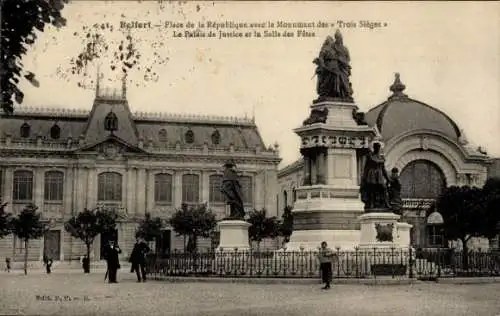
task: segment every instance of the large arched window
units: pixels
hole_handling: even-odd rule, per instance
[[[64,183],[64,176],[63,172],[59,171],[49,171],[45,173],[44,182],[44,200],[49,201],[63,201]]]
[[[155,175],[155,202],[158,203],[172,203],[172,175],[163,173],[164,174],[159,174]]]
[[[222,187],[222,175],[211,175],[209,179],[209,201],[212,203],[223,203],[224,201],[224,197],[221,191]]]
[[[118,173],[114,172],[106,172],[98,175],[98,201],[122,201],[122,175]]]
[[[182,202],[185,203],[199,203],[199,176],[194,174],[186,174],[182,176]]]
[[[240,184],[243,197],[243,201],[245,205],[252,205],[253,203],[253,186],[252,177],[248,176],[241,176],[239,179]]]
[[[400,177],[402,198],[434,199],[438,197],[446,186],[446,180],[444,175],[440,168],[433,162],[426,160],[415,160],[406,165],[401,172]]]
[[[13,201],[32,201],[33,197],[33,172],[29,171],[20,170],[14,172],[13,177]]]

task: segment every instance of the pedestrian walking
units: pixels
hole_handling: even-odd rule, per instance
[[[322,289],[330,289],[330,285],[332,278],[332,263],[333,251],[329,248],[327,246],[326,240],[321,243],[321,247],[319,247],[319,251],[318,256],[320,263],[320,269],[321,273],[322,281],[325,285]]]
[[[146,268],[145,270],[146,262],[146,258],[147,254],[151,251],[149,247],[146,243],[142,238],[138,237],[135,244],[130,257],[129,261],[132,265],[131,272],[135,271],[137,278],[137,282],[146,282]]]
[[[50,258],[46,256],[44,256],[44,264],[46,268],[46,272],[47,274],[51,274],[51,269],[53,262],[54,261]]]
[[[118,245],[113,241],[110,241],[105,253],[105,257],[107,264],[107,271],[105,276],[105,280],[106,280],[106,276],[108,277],[109,283],[118,283],[117,280],[117,272],[120,267],[119,258],[119,254],[122,252]]]
[[[6,271],[9,273],[10,273],[11,267],[11,259],[8,257],[5,258],[6,267]]]

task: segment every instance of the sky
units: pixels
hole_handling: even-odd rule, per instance
[[[493,156],[500,156],[500,98],[499,94],[500,80],[500,2],[254,2],[72,1],[61,11],[68,24],[62,28],[47,27],[23,59],[24,67],[35,73],[40,84],[38,89],[26,81],[20,82],[26,98],[21,106],[90,109],[94,98],[97,69],[102,73],[101,87],[119,88],[122,75],[119,52],[125,52],[124,60],[137,62],[127,72],[127,98],[132,111],[187,113],[254,117],[267,146],[278,143],[283,160],[281,167],[299,158],[299,137],[292,132],[308,115],[312,100],[316,98],[313,60],[317,55],[325,38],[339,28],[351,55],[353,98],[362,112],[385,101],[390,94],[389,87],[398,71],[409,96],[444,111],[463,129],[469,141],[482,146]],[[248,23],[242,28],[219,28],[225,32],[249,32],[250,37],[219,38],[219,30],[208,28],[209,22],[226,23]],[[97,53],[87,59],[87,63],[75,66],[75,61],[90,41]],[[186,31],[213,32],[216,37],[173,37]],[[273,31],[294,33],[294,37],[256,37],[254,31],[271,35]],[[315,23],[309,27],[277,28],[279,21],[287,23]],[[312,33],[305,37],[297,37],[299,29]],[[138,28],[138,23],[149,23],[151,28]],[[377,27],[362,27],[368,23],[360,21],[368,21]]]

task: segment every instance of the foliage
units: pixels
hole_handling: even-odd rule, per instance
[[[11,228],[12,215],[9,213],[5,211],[5,210],[7,203],[4,203],[0,205],[0,238],[2,238],[10,234],[12,229]]]
[[[28,46],[33,44],[37,37],[36,30],[43,32],[46,24],[51,24],[58,28],[65,25],[66,21],[61,15],[61,11],[68,0],[2,0],[0,10],[2,14],[1,20],[1,43],[0,47],[1,53],[0,82],[1,98],[0,100],[2,109],[9,114],[13,111],[13,104],[12,95],[18,104],[23,102],[24,95],[18,86],[21,75],[35,86],[39,85],[33,72],[23,71],[22,57],[27,51]]]
[[[90,249],[96,237],[100,234],[115,229],[117,220],[119,217],[117,213],[103,209],[93,209],[95,210],[84,209],[83,211],[72,217],[65,223],[64,227],[67,232],[71,234],[72,237],[80,239],[85,243],[87,252],[87,258],[90,258]]]
[[[286,206],[282,215],[282,220],[279,227],[279,235],[285,238],[285,242],[289,242],[291,236],[293,232],[293,218],[294,220],[292,209],[293,211],[293,206]]]
[[[279,232],[279,225],[276,217],[268,217],[265,208],[260,210],[253,210],[249,215],[248,221],[251,225],[249,228],[249,240],[257,242],[258,245],[263,239],[268,238],[274,238],[278,236]]]
[[[24,241],[41,238],[47,230],[47,226],[41,221],[40,214],[36,212],[38,208],[35,205],[31,204],[25,207],[18,216],[12,218],[11,223],[12,231],[16,237]]]
[[[34,204],[30,204],[23,209],[20,214],[15,217],[11,218],[11,229],[15,236],[24,242],[25,249],[24,268],[24,273],[27,274],[28,246],[29,240],[41,238],[45,233],[49,227],[42,222],[40,218],[40,214],[36,212],[38,208]]]
[[[136,237],[140,237],[149,242],[153,241],[160,237],[162,232],[162,228],[164,227],[162,220],[158,217],[151,218],[150,213],[146,213],[145,218],[140,221],[136,234]]]
[[[437,200],[436,207],[443,217],[444,222],[443,226],[445,234],[449,239],[460,239],[466,248],[466,242],[473,237],[481,237],[492,238],[497,234],[497,230],[496,226],[499,218],[498,211],[490,208],[492,198],[486,190],[475,187],[464,186],[460,187],[452,186],[445,190]]]
[[[196,249],[196,238],[201,237],[207,238],[210,237],[212,232],[216,226],[217,221],[214,214],[208,209],[207,204],[203,204],[194,206],[188,206],[187,204],[183,204],[180,209],[176,211],[169,221],[170,224],[179,236],[185,236],[189,237],[190,245],[190,250]]]

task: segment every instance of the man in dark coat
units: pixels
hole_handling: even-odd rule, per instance
[[[106,250],[106,256],[105,256],[107,263],[107,271],[109,282],[110,283],[118,283],[117,280],[117,271],[120,267],[119,258],[119,254],[121,253],[121,249],[119,247],[114,241],[110,241],[108,246]]]
[[[137,282],[141,282],[141,275],[142,277],[142,282],[146,282],[146,273],[145,269],[146,261],[146,256],[150,251],[150,249],[143,239],[137,238],[129,260],[132,265],[132,272],[135,271],[137,278]]]

